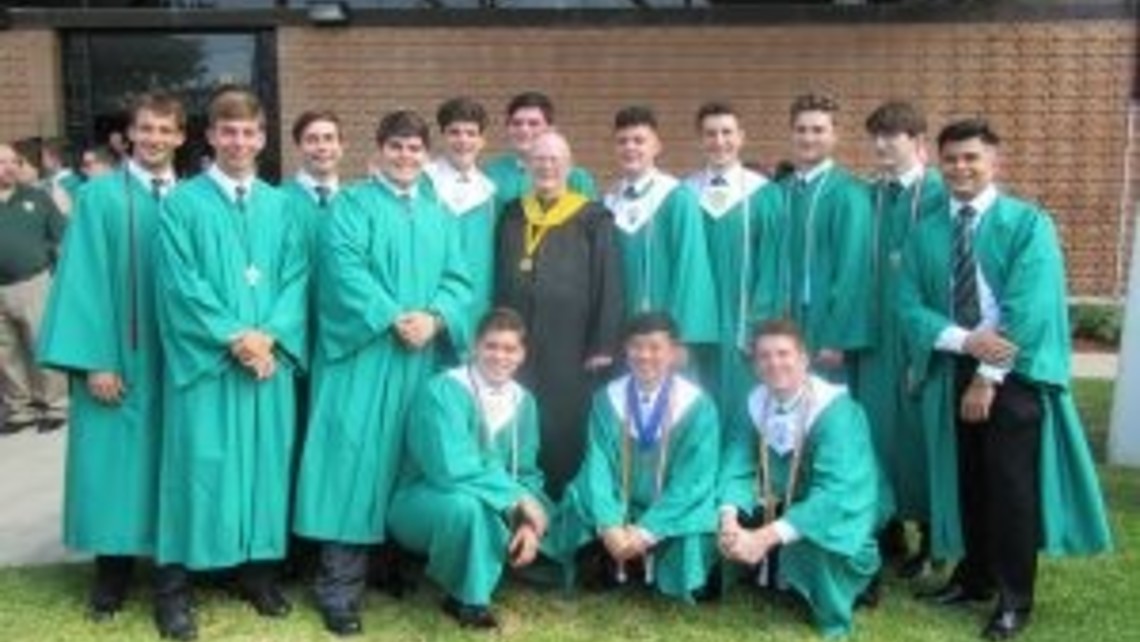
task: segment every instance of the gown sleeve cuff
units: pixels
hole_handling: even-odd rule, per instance
[[[801,533],[785,519],[779,519],[772,523],[772,525],[782,545],[787,545],[795,542],[801,539]]]
[[[935,349],[946,352],[961,354],[964,352],[965,341],[969,335],[968,331],[961,327],[956,325],[950,325],[943,329],[936,339],[935,344]]]

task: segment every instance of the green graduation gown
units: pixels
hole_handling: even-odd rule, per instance
[[[494,183],[496,190],[496,200],[500,210],[512,201],[531,191],[531,181],[525,166],[517,153],[509,152],[500,155],[488,161],[483,168],[484,173]],[[598,195],[595,178],[581,166],[573,166],[567,181],[569,190],[583,195],[589,200],[595,200]]]
[[[190,568],[218,568],[253,560],[280,559],[286,552],[289,476],[295,421],[294,376],[305,365],[308,258],[302,230],[286,212],[285,196],[262,181],[254,181],[243,209],[233,203],[209,171],[179,186],[163,203],[156,262],[156,302],[164,352],[164,427],[160,472],[157,562],[182,564]],[[258,329],[275,338],[276,373],[260,382],[230,354],[230,342],[246,329]]]
[[[289,214],[302,220],[306,236],[311,250],[315,251],[317,235],[322,224],[328,219],[339,191],[331,193],[325,206],[321,206],[312,192],[302,182],[298,177],[293,177],[281,183],[281,191],[287,196]],[[317,262],[315,256],[310,255],[310,267],[315,269]]]
[[[929,516],[929,492],[927,483],[926,454],[917,396],[907,382],[908,367],[900,318],[900,300],[904,250],[913,228],[921,219],[942,207],[947,197],[941,176],[935,169],[926,169],[915,183],[907,187],[892,187],[887,180],[881,180],[873,186],[873,242],[871,279],[873,296],[869,319],[870,347],[860,355],[853,393],[866,410],[871,426],[873,441],[900,519],[926,521]]]
[[[844,371],[820,373],[833,381],[844,381],[855,373],[852,366],[857,357],[855,353],[869,346],[868,317],[873,291],[868,275],[872,267],[873,229],[872,203],[867,185],[842,167],[829,161],[804,184],[794,173],[781,180],[784,198],[780,221],[780,245],[779,274],[776,280],[780,305],[775,313],[794,319],[802,329],[812,355],[823,348],[848,352]]]
[[[549,502],[542,492],[543,480],[537,462],[539,439],[536,408],[532,395],[514,381],[493,394],[468,366],[460,366],[433,377],[417,395],[410,408],[403,441],[402,472],[389,511],[389,528],[397,542],[411,551],[428,555],[427,574],[457,600],[469,605],[487,605],[503,571],[512,532],[510,510],[526,495],[538,500],[549,511]],[[496,400],[481,400],[479,394],[498,396]]]
[[[652,550],[655,586],[662,594],[690,602],[694,591],[704,587],[715,560],[716,480],[720,454],[720,428],[715,404],[697,385],[676,374],[662,437],[648,449],[638,444],[627,409],[626,392],[629,374],[612,382],[595,394],[589,417],[587,451],[579,473],[569,485],[558,511],[552,548],[572,578],[575,553],[579,547],[596,539],[600,530],[628,524],[643,528],[657,541]],[[623,471],[627,465],[630,482],[628,502],[622,487]]]
[[[472,287],[472,296],[469,314],[469,324],[473,329],[490,307],[493,287],[495,228],[498,218],[498,203],[493,182],[479,170],[472,171],[468,177],[462,177],[445,159],[440,158],[426,167],[425,173],[430,180],[430,185],[440,204],[453,217],[460,230],[460,240]]]
[[[723,174],[725,185],[713,185],[713,175],[707,169],[689,176],[685,181],[697,195],[703,219],[717,312],[718,327],[715,352],[711,356],[711,363],[701,370],[712,375],[711,391],[717,403],[724,430],[731,432],[747,427],[746,404],[747,395],[754,385],[754,378],[745,349],[753,325],[758,321],[775,315],[769,311],[776,307],[774,278],[776,273],[777,246],[775,233],[782,197],[779,187],[756,172],[738,166]],[[727,432],[723,443],[728,443]]]
[[[409,198],[398,196],[386,182],[374,177],[346,189],[337,200],[332,217],[320,237],[317,291],[319,319],[311,401],[312,409],[299,473],[294,529],[298,535],[328,541],[361,544],[384,542],[388,503],[399,471],[401,427],[414,392],[436,371],[439,362],[466,348],[471,287],[462,258],[458,230],[449,216],[419,186]],[[416,310],[433,312],[443,320],[444,330],[425,349],[411,350],[399,339],[393,325],[399,315]]]
[[[1019,347],[1013,370],[1041,388],[1043,411],[1039,473],[1042,526],[1041,550],[1051,554],[1089,554],[1109,549],[1112,544],[1096,471],[1070,389],[1070,342],[1063,257],[1051,217],[1030,203],[1001,194],[987,212],[982,213],[973,240],[976,261],[999,306],[1002,333]],[[965,551],[961,532],[955,420],[958,404],[954,396],[954,355],[934,349],[938,337],[952,322],[951,251],[954,225],[948,200],[939,211],[925,218],[915,230],[906,254],[901,313],[914,377],[919,387],[922,423],[925,428],[929,468],[933,555],[945,559],[959,558]]]
[[[688,187],[669,175],[656,171],[644,180],[632,198],[618,188],[606,195],[605,204],[614,215],[618,246],[622,256],[623,289],[626,315],[630,316],[647,311],[667,311],[678,325],[682,340],[687,345],[712,344],[717,338],[716,294],[710,271],[705,237],[696,196]]]
[[[149,188],[125,167],[87,183],[73,211],[43,321],[38,354],[41,364],[69,373],[71,399],[63,514],[63,542],[70,548],[108,555],[148,555],[154,551],[158,453],[161,431],[161,351],[154,309],[153,254],[159,219],[159,203]],[[126,392],[120,404],[110,406],[95,399],[88,390],[85,379],[91,372],[114,372],[122,378]]]
[[[764,431],[772,479],[770,488],[774,497],[783,502],[787,496],[796,438],[803,429],[800,469],[790,504],[786,506],[780,519],[797,532],[797,539],[780,547],[777,586],[789,586],[808,601],[817,627],[828,637],[850,633],[854,601],[866,588],[881,565],[875,535],[880,524],[879,495],[882,486],[864,410],[841,388],[813,375],[809,383],[810,397],[805,397],[790,412],[789,430],[779,430],[769,418],[776,413],[766,388],[760,385],[748,398],[748,412],[755,429],[735,434],[736,440],[726,449],[720,492],[720,505],[748,512],[762,509],[763,498],[758,496],[760,432]]]

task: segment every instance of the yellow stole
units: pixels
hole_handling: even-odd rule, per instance
[[[573,218],[588,201],[586,197],[578,193],[567,191],[545,212],[540,204],[536,194],[532,193],[522,197],[521,204],[526,222],[524,244],[524,255],[518,267],[525,273],[534,269],[534,257],[548,233]]]

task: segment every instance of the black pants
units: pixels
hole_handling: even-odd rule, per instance
[[[277,585],[280,561],[252,561],[237,566],[232,577],[226,572],[227,586],[230,579],[236,583],[238,589],[248,592],[258,592]],[[184,565],[177,564],[167,564],[156,567],[154,582],[155,600],[178,600],[188,598],[191,590],[190,574]]]
[[[359,607],[365,590],[369,566],[369,558],[370,546],[364,545],[327,542],[321,546],[319,566],[315,580],[314,590],[317,603],[322,610],[337,611],[356,611]]]
[[[997,388],[988,421],[968,424],[956,413],[960,501],[966,555],[955,571],[955,578],[969,591],[982,593],[997,589],[1000,608],[1028,611],[1032,608],[1040,532],[1039,462],[1042,412],[1040,390],[1032,383],[1011,372]],[[956,370],[955,399],[960,400],[976,371],[977,361],[960,358]]]

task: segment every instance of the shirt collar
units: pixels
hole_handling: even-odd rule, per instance
[[[414,200],[418,197],[419,179],[408,187],[401,187],[396,184],[380,171],[373,172],[374,179],[388,190],[398,197]]]
[[[774,403],[774,409],[777,414],[786,414],[795,410],[803,400],[806,394],[807,386],[805,382],[788,400],[780,401],[773,391],[772,399]]]
[[[796,178],[807,183],[811,183],[820,176],[831,169],[834,165],[834,159],[828,158],[821,161],[811,168],[805,171],[799,170],[795,172]]]
[[[328,188],[330,196],[334,195],[339,189],[339,180],[336,175],[327,180],[322,182],[317,179],[305,169],[300,169],[297,173],[295,178],[298,183],[313,195],[317,196],[316,189],[319,185]]]
[[[728,166],[721,168],[711,166],[706,166],[705,171],[706,184],[711,184],[714,179],[718,177],[724,178],[727,183],[732,185],[741,172],[743,165],[738,161]]]
[[[496,384],[490,381],[482,372],[476,363],[472,363],[469,370],[471,374],[472,379],[480,393],[498,394],[505,391],[509,390],[512,380]]]
[[[478,164],[474,165],[465,172],[458,169],[450,160],[446,155],[442,155],[435,159],[434,165],[437,173],[448,180],[454,182],[475,182],[481,174]]]
[[[996,200],[998,195],[998,191],[995,185],[990,184],[971,200],[967,202],[963,202],[956,198],[951,197],[951,209],[954,216],[958,216],[962,208],[968,205],[973,208],[978,218],[988,210]]]
[[[645,195],[653,181],[658,174],[657,168],[650,168],[638,178],[632,181],[627,178],[622,179],[620,190],[620,194],[624,196],[627,190],[632,187],[635,194],[639,197]]]
[[[231,202],[236,203],[237,199],[236,192],[238,187],[244,188],[247,200],[252,192],[252,187],[254,180],[253,176],[240,180],[234,178],[228,175],[219,168],[217,163],[213,163],[207,171],[208,176],[222,189],[227,199]]]
[[[892,180],[898,181],[904,188],[908,189],[915,185],[924,175],[925,171],[925,166],[921,163],[917,163],[906,171],[899,175],[893,177]]]
[[[146,169],[133,159],[128,159],[126,166],[129,172],[148,189],[151,189],[153,179],[157,178],[164,181],[164,191],[170,188],[176,180],[176,176],[172,167],[167,167],[165,171],[161,174],[156,174]]]

